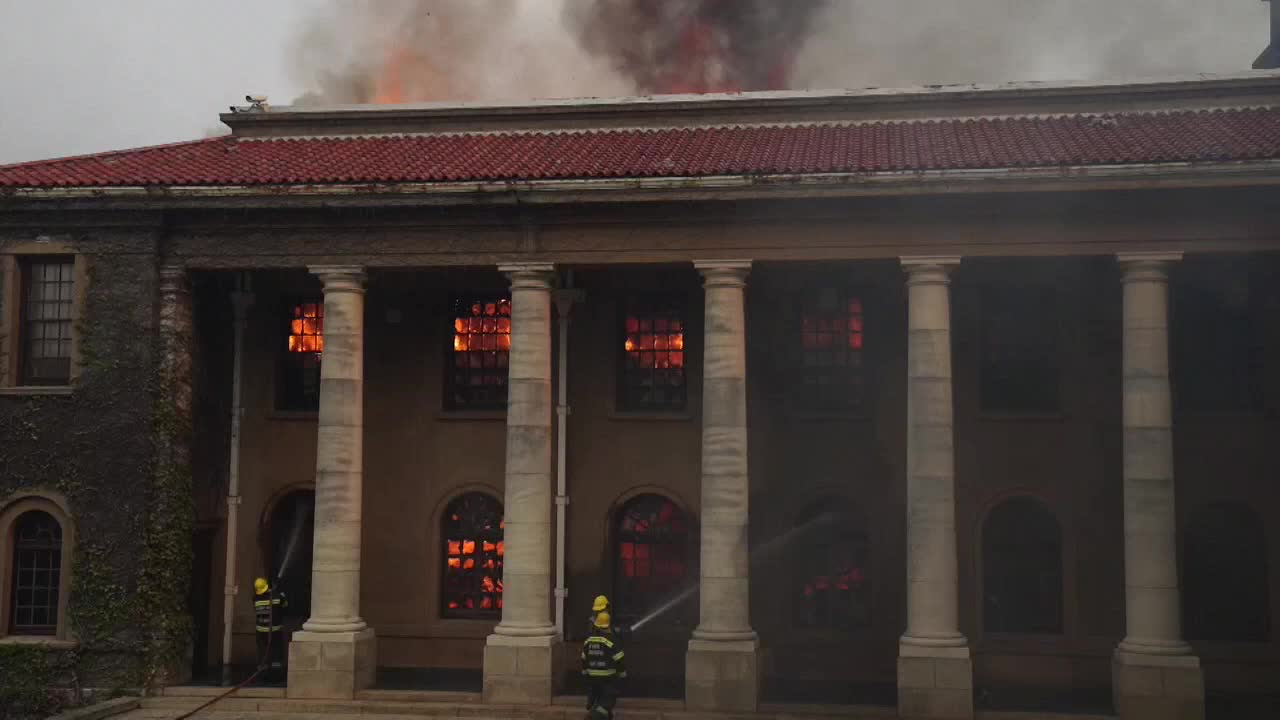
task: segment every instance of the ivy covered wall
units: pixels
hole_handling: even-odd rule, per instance
[[[157,231],[150,229],[111,229],[57,235],[87,261],[87,286],[78,327],[82,372],[71,395],[0,395],[0,503],[42,490],[65,498],[76,530],[69,593],[68,620],[75,647],[0,643],[0,718],[47,712],[66,692],[49,692],[49,688],[141,688],[182,674],[191,630],[184,608],[190,573],[192,519],[189,454],[173,450],[189,442],[190,421],[172,401],[174,378],[166,377],[161,338]],[[37,233],[0,227],[0,253],[13,244],[32,241]]]

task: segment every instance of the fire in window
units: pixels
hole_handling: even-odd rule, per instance
[[[504,525],[502,504],[485,493],[467,493],[454,500],[446,509],[442,525],[442,544],[444,551],[442,594],[442,615],[446,617],[495,618],[501,614],[503,589]]]
[[[456,301],[454,311],[450,387],[446,395],[450,409],[481,409],[496,410],[505,408],[507,402],[508,370],[511,341],[511,302],[508,297],[461,300]]]
[[[320,300],[290,304],[287,319],[286,345],[282,365],[277,405],[280,410],[315,411],[319,408],[320,369],[324,342],[323,328],[324,306]]]
[[[794,572],[793,590],[795,621],[798,627],[825,630],[846,630],[867,625],[870,618],[870,588],[867,567],[868,543],[855,518],[842,501],[834,499],[817,503],[797,521],[798,540],[794,558],[789,562]]]
[[[618,512],[615,529],[615,556],[614,601],[617,617],[634,621],[684,588],[689,564],[689,529],[685,514],[670,500],[659,495],[645,494],[632,499]]]
[[[625,303],[622,368],[619,385],[619,407],[623,410],[639,411],[652,410],[681,410],[685,408],[687,397],[685,363],[685,324],[679,303],[672,300],[661,300],[630,298]]]
[[[804,294],[801,302],[800,335],[800,358],[796,390],[798,404],[803,408],[814,410],[846,410],[861,407],[864,397],[863,375],[864,315],[862,300],[843,291],[829,288],[818,292]]]

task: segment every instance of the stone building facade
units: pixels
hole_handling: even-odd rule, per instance
[[[91,634],[104,566],[120,596],[141,594],[181,528],[180,583],[145,606],[181,606],[192,624],[168,626],[198,672],[253,663],[252,578],[267,573],[292,597],[289,695],[344,698],[391,678],[476,678],[487,702],[545,704],[571,687],[592,596],[608,593],[629,625],[635,693],[682,697],[690,709],[745,711],[771,702],[896,703],[903,717],[965,717],[994,704],[1110,704],[1122,718],[1191,717],[1280,694],[1280,603],[1274,442],[1280,387],[1280,74],[1261,73],[1138,84],[702,96],[508,106],[250,110],[223,115],[233,135],[190,143],[0,168],[0,412],[4,465],[0,481],[0,643],[106,652],[126,626]],[[141,640],[132,651],[144,666],[155,645]]]

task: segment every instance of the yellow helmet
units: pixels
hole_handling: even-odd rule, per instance
[[[261,595],[267,593],[269,589],[269,582],[264,578],[260,577],[255,580],[254,585],[256,595]]]
[[[606,610],[609,606],[609,602],[606,596],[602,595],[598,595],[593,601],[592,610],[594,612],[601,612]]]
[[[611,619],[609,612],[600,612],[595,617],[594,624],[595,628],[606,629],[610,627]]]

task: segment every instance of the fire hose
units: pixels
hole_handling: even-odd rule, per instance
[[[192,710],[179,716],[173,720],[186,720],[222,700],[255,681],[263,671],[270,667],[272,637],[277,633],[269,630],[266,647],[264,651],[262,660],[250,676],[221,694],[216,696]],[[276,619],[275,614],[274,596],[275,590],[273,585],[269,591],[268,599],[272,613],[271,621],[273,626]],[[281,578],[277,577],[277,582]]]

